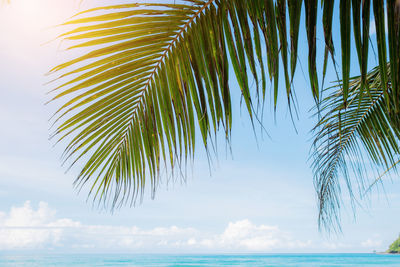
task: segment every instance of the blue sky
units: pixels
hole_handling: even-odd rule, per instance
[[[171,182],[164,179],[153,201],[147,193],[142,204],[134,208],[124,207],[112,213],[92,207],[91,201],[86,202],[86,191],[79,193],[71,185],[79,169],[73,169],[66,174],[60,160],[63,144],[53,147],[54,141],[49,141],[49,118],[55,110],[55,105],[43,105],[50,98],[44,94],[52,88],[45,84],[50,78],[43,75],[53,66],[74,54],[63,51],[63,45],[56,41],[50,42],[62,29],[51,27],[63,21],[76,11],[104,1],[86,1],[79,7],[79,1],[59,0],[15,0],[11,6],[3,6],[0,10],[0,235],[0,251],[83,252],[156,252],[193,253],[228,252],[365,252],[385,250],[400,231],[398,227],[400,203],[400,183],[397,177],[385,180],[385,192],[374,190],[362,208],[358,208],[355,219],[345,194],[342,212],[342,234],[330,236],[318,231],[317,222],[318,213],[308,158],[312,136],[310,132],[315,119],[307,112],[313,105],[307,79],[303,74],[301,68],[306,72],[307,66],[305,38],[303,34],[300,40],[300,61],[295,82],[296,93],[299,105],[299,120],[295,122],[299,133],[294,130],[282,95],[275,122],[273,111],[267,99],[264,123],[270,137],[259,135],[256,141],[244,107],[240,107],[238,93],[234,97],[234,121],[232,139],[232,155],[225,151],[223,142],[219,143],[219,155],[210,170],[204,151],[199,147],[196,154],[195,163],[186,182]],[[355,63],[352,67],[353,73],[357,73],[359,67]],[[326,80],[331,81],[334,77],[331,73]],[[370,66],[375,65],[372,58]]]

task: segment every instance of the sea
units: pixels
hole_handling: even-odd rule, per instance
[[[297,266],[301,267],[326,266],[365,266],[369,267],[376,266],[400,266],[400,255],[372,254],[349,254],[275,254],[227,255],[162,255],[148,254],[144,255],[110,254],[85,254],[41,255],[8,255],[0,254],[0,267],[38,266],[42,267],[53,266],[61,267],[66,266],[153,266],[161,267],[168,266],[273,266]]]

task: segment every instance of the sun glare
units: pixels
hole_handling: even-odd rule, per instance
[[[3,52],[3,59],[7,58],[13,62],[17,61],[29,64],[38,64],[38,57],[42,52],[41,45],[55,39],[62,31],[61,27],[56,26],[64,22],[79,10],[79,1],[71,0],[14,0],[7,4],[1,4],[0,11],[0,47]]]
[[[3,6],[1,11],[2,15],[1,21],[6,23],[7,27],[11,30],[17,31],[32,32],[32,33],[44,30],[56,25],[64,21],[74,13],[77,9],[76,1],[66,0],[14,0],[9,4]]]

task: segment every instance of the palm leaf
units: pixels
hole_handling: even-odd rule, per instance
[[[258,83],[258,75],[264,76],[263,69],[256,67],[256,60],[263,66],[261,44],[256,44],[256,53],[251,37],[250,28],[259,29],[259,40],[266,26],[263,15],[258,12],[265,2],[255,1],[248,5],[240,1],[220,2],[210,1],[188,1],[184,4],[127,4],[96,8],[80,13],[64,25],[77,25],[74,29],[61,35],[64,40],[79,41],[69,49],[92,47],[90,52],[53,68],[50,73],[60,73],[56,79],[62,83],[53,90],[55,101],[60,99],[64,102],[55,115],[56,130],[53,136],[58,136],[58,142],[68,138],[69,142],[64,153],[65,160],[75,162],[85,159],[85,164],[76,181],[79,187],[91,180],[91,194],[100,200],[112,195],[112,206],[123,204],[130,200],[132,204],[143,193],[148,177],[153,193],[157,186],[161,167],[163,163],[172,171],[194,155],[196,127],[199,127],[204,146],[208,151],[210,140],[220,128],[224,129],[226,138],[229,139],[232,122],[231,95],[228,81],[230,60],[234,70],[249,114],[253,118],[253,104],[249,84],[248,65],[254,78]],[[251,28],[243,17],[250,18],[253,23]]]
[[[290,28],[291,60],[290,59],[291,65],[291,73],[293,79],[293,75],[294,76],[297,64],[298,37],[300,30],[300,23],[301,11],[303,0],[288,0],[288,6],[289,16]]]
[[[312,92],[314,98],[318,103],[319,99],[319,94],[318,81],[316,65],[316,49],[317,51],[316,42],[316,33],[317,11],[318,5],[316,0],[305,0],[306,16],[306,25],[308,45],[309,49],[308,60],[308,64],[309,68],[308,70]]]
[[[380,167],[395,170],[398,158],[400,141],[400,130],[393,122],[393,118],[386,107],[385,90],[381,84],[380,69],[378,66],[366,76],[369,93],[360,89],[363,85],[363,80],[361,76],[353,78],[349,81],[349,94],[347,107],[343,102],[343,91],[340,84],[328,89],[331,93],[322,100],[320,108],[324,114],[319,121],[315,129],[313,169],[316,189],[318,193],[320,226],[329,227],[333,225],[338,226],[341,188],[341,180],[338,178],[342,176],[352,199],[354,199],[353,188],[354,178],[357,182],[361,195],[365,190],[365,181],[368,176],[366,171],[369,163],[373,163],[375,167]],[[390,74],[390,65],[386,66]],[[389,87],[390,95],[392,92]]]
[[[85,163],[75,183],[80,187],[89,182],[94,199],[105,200],[112,196],[112,206],[135,201],[149,182],[153,193],[157,187],[162,166],[173,173],[175,168],[181,168],[193,157],[196,144],[196,128],[199,128],[202,143],[207,151],[218,130],[223,129],[226,139],[229,140],[232,123],[231,89],[228,81],[232,68],[246,108],[252,121],[257,115],[253,104],[265,98],[267,74],[273,84],[274,107],[278,103],[280,62],[282,62],[288,101],[292,94],[291,84],[296,69],[299,32],[303,1],[259,0],[248,1],[236,0],[187,0],[172,4],[152,3],[114,5],[95,8],[80,13],[64,24],[74,28],[59,37],[73,43],[70,49],[87,51],[83,54],[50,70],[59,84],[53,91],[53,100],[62,102],[54,117],[56,140],[68,142],[64,155],[66,161]],[[377,81],[371,77],[380,77],[387,110],[379,109],[381,114],[390,114],[391,124],[395,120],[398,109],[398,73],[387,69],[383,1],[373,0],[379,61],[379,74],[367,76],[369,25],[370,1],[362,1],[362,9],[358,0],[340,0],[342,61],[343,89],[340,93],[341,101],[332,95],[324,101],[327,114],[318,126],[322,129],[315,144],[332,147],[329,135],[335,133],[335,156],[331,157],[332,150],[317,155],[316,173],[322,177],[317,184],[328,188],[322,193],[321,220],[325,220],[329,213],[328,205],[333,211],[337,207],[335,195],[338,166],[344,166],[343,154],[350,152],[357,156],[357,146],[365,145],[371,156],[378,163],[391,164],[392,150],[391,130],[386,129],[381,136],[373,132],[359,144],[353,136],[358,128],[357,120],[348,119],[368,111],[369,104],[382,102],[366,99],[377,97]],[[311,91],[318,105],[321,98],[316,58],[317,52],[318,1],[305,0],[305,32],[308,44],[308,66]],[[325,39],[325,53],[322,80],[325,76],[329,52],[335,66],[334,42],[332,34],[333,1],[321,1],[323,8],[322,21]],[[350,80],[350,48],[351,13],[354,21],[356,47],[363,83],[356,86],[357,80]],[[396,60],[398,41],[393,41],[399,32],[399,11],[388,16],[395,24],[390,30],[389,46],[390,62]],[[288,13],[290,49],[288,43],[286,14]],[[361,8],[363,22],[362,37],[359,22]],[[394,80],[394,87],[389,90],[388,79]],[[390,138],[379,147],[376,138],[381,141]],[[366,117],[360,116],[360,122],[364,123]],[[330,104],[335,111],[328,112]],[[346,101],[351,106],[346,110]],[[391,6],[399,7],[392,1]],[[375,122],[376,126],[385,122]]]

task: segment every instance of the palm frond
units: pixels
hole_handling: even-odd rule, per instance
[[[112,206],[136,200],[137,196],[141,196],[149,179],[153,193],[158,183],[160,169],[163,164],[172,170],[193,157],[196,141],[196,127],[200,130],[201,140],[206,150],[219,129],[223,129],[225,136],[229,141],[232,122],[231,90],[228,80],[231,66],[246,107],[252,122],[256,115],[254,105],[265,99],[267,76],[273,84],[273,101],[275,109],[278,101],[280,65],[282,61],[287,97],[290,105],[293,77],[295,73],[298,57],[298,43],[302,13],[303,1],[292,0],[258,0],[249,1],[235,0],[183,0],[173,4],[155,3],[122,4],[95,8],[80,13],[64,24],[74,28],[59,37],[73,43],[70,49],[90,50],[84,54],[57,66],[50,71],[60,83],[53,91],[53,101],[63,101],[55,116],[56,129],[54,135],[61,141],[66,140],[68,144],[64,153],[65,161],[84,162],[84,166],[75,183],[80,186],[90,182],[93,197],[105,200],[107,196],[113,195]],[[350,112],[358,115],[367,109],[365,97],[376,94],[367,78],[369,27],[369,17],[371,3],[375,19],[380,78],[387,107],[393,121],[398,111],[398,71],[390,72],[386,64],[386,46],[383,1],[340,0],[340,7],[343,87],[342,102],[328,98],[325,103],[341,106],[339,114]],[[318,104],[321,97],[316,59],[317,52],[318,0],[304,0],[305,12],[305,29],[308,45],[308,70],[312,94]],[[322,80],[325,76],[329,53],[336,67],[332,29],[334,1],[321,1],[323,8],[322,22],[325,40],[325,53]],[[388,1],[388,19],[394,23],[389,32],[389,63],[400,58],[397,54],[399,27],[398,1]],[[350,66],[351,16],[353,16],[355,41],[362,80],[361,87],[354,87],[355,80],[349,81]],[[349,139],[341,145],[355,144],[349,131]],[[321,171],[330,177],[330,173],[336,173],[336,162],[330,172]],[[344,125],[348,128],[355,122],[349,119]],[[321,163],[329,161],[330,157],[321,156]],[[389,80],[394,81],[389,93],[387,84]],[[337,155],[341,155],[349,148],[340,148]],[[399,64],[393,62],[393,70],[399,69]],[[361,99],[355,107],[355,94]],[[323,140],[325,135],[321,132],[317,142]],[[363,23],[362,32],[360,28],[360,11]],[[351,103],[352,108],[345,109],[346,103]],[[337,125],[330,132],[343,127]],[[341,124],[340,116],[335,124]],[[361,88],[358,94],[353,91]]]
[[[256,82],[261,74],[264,79],[264,71],[257,66],[256,61],[263,67],[260,36],[269,37],[265,32],[267,23],[259,12],[265,1],[252,1],[246,5],[243,1],[222,2],[210,0],[198,1],[191,0],[181,4],[127,4],[96,8],[80,13],[65,25],[79,25],[62,35],[62,39],[79,41],[69,49],[92,47],[90,52],[53,68],[50,73],[60,73],[56,79],[63,82],[52,91],[56,94],[52,101],[60,99],[64,102],[55,115],[57,127],[55,134],[59,140],[70,139],[64,154],[66,160],[78,161],[88,158],[76,182],[79,187],[91,180],[91,194],[96,198],[105,200],[107,196],[113,195],[112,206],[136,200],[142,194],[149,177],[153,192],[157,186],[160,168],[163,163],[172,169],[183,164],[193,155],[195,147],[195,128],[199,127],[203,144],[208,150],[209,141],[220,128],[224,129],[226,138],[229,139],[232,122],[231,95],[228,81],[230,61],[234,69],[249,115],[253,118],[253,102],[249,86],[250,80],[247,65]],[[270,69],[275,71],[277,77],[278,66],[274,65]],[[255,44],[251,41],[252,36],[258,38]],[[248,17],[254,25],[248,25]],[[278,54],[277,43],[274,49]]]
[[[334,225],[338,226],[341,189],[341,178],[343,178],[352,199],[354,199],[353,189],[354,180],[356,180],[361,194],[365,191],[365,182],[367,178],[366,167],[371,163],[376,167],[390,169],[395,168],[400,150],[400,129],[393,123],[393,119],[386,106],[385,90],[381,82],[380,69],[378,66],[365,77],[369,91],[359,89],[363,86],[364,81],[362,76],[352,78],[349,82],[349,94],[347,106],[343,101],[344,92],[341,88],[341,84],[328,89],[331,93],[321,103],[321,112],[324,113],[314,130],[315,132],[313,160],[313,166],[315,186],[318,194],[319,208],[319,221],[320,225],[328,228]],[[389,82],[389,94],[393,93]],[[390,75],[390,68],[388,64],[387,68]]]

